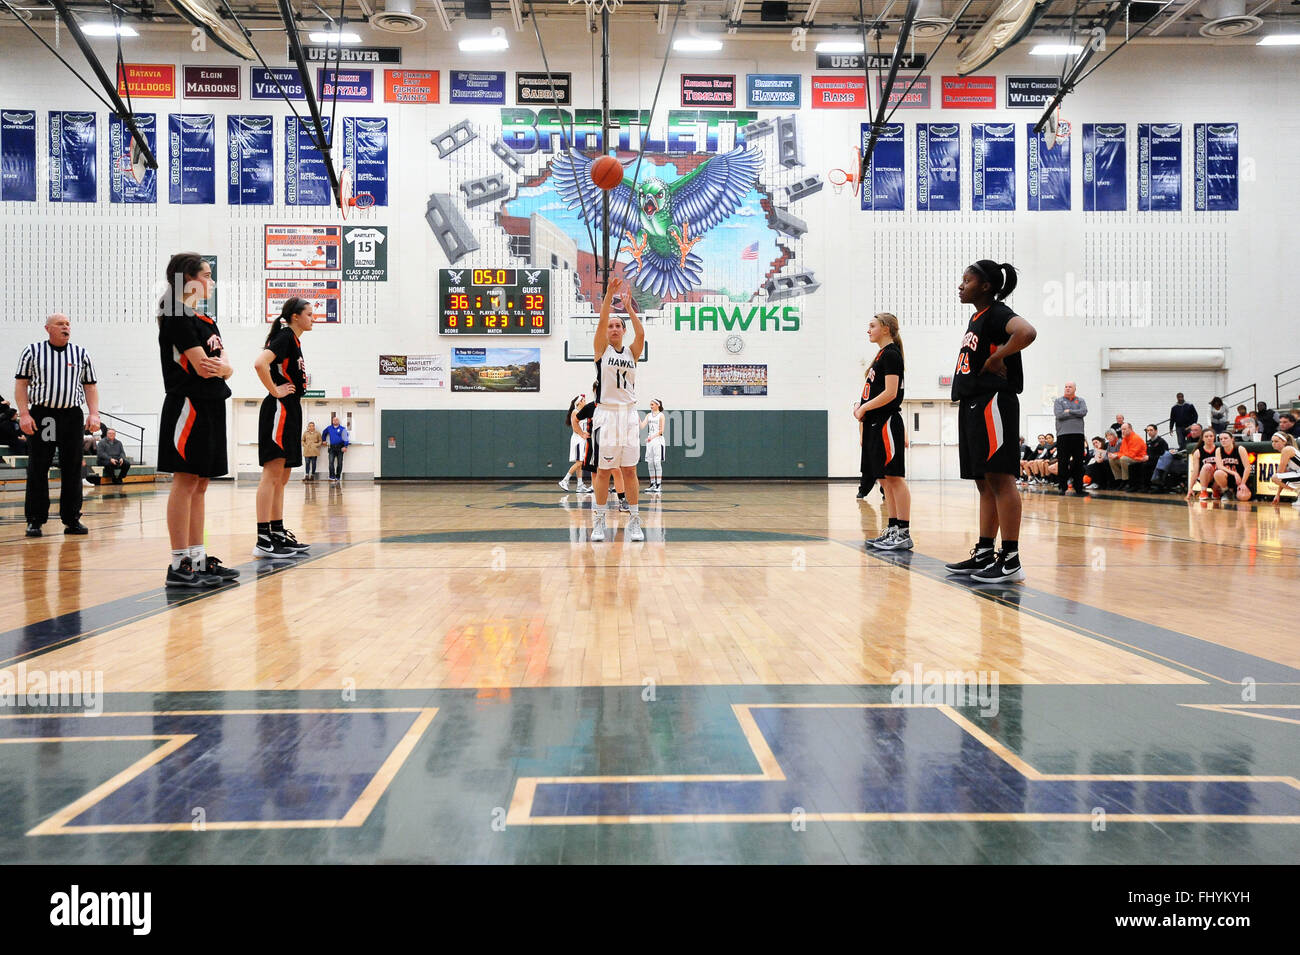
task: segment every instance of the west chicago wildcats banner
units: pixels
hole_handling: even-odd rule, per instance
[[[384,118],[360,118],[346,117],[343,121],[343,163],[353,170],[355,193],[372,195],[375,206],[388,206],[388,120]]]
[[[1127,211],[1127,177],[1126,124],[1100,124],[1084,123],[1083,128],[1083,201],[1085,211]]]
[[[1015,176],[1015,127],[1013,123],[1000,124],[974,123],[972,127],[971,153],[972,157],[972,210],[977,211],[1014,211],[1016,207]]]
[[[154,204],[157,200],[157,170],[145,168],[141,179],[137,181],[132,171],[131,153],[132,149],[131,133],[124,121],[115,114],[110,114],[109,118],[110,202],[117,204]],[[134,114],[133,119],[145,142],[157,154],[156,114]]]
[[[273,119],[269,116],[245,116],[233,115],[227,117],[227,152],[228,156],[227,201],[229,205],[271,205],[274,201]]]
[[[1026,124],[1028,155],[1027,180],[1027,210],[1032,211],[1067,211],[1071,210],[1070,154],[1071,138],[1056,144],[1054,148],[1048,149],[1045,135],[1033,133],[1034,124]]]
[[[1179,123],[1164,124],[1139,124],[1137,140],[1138,154],[1138,211],[1181,211],[1182,163],[1182,129]]]
[[[0,110],[0,201],[15,201],[34,202],[36,197],[36,110]]]
[[[215,204],[215,115],[169,114],[169,202],[173,204]]]
[[[917,181],[918,185],[917,206],[918,211],[947,211],[960,209],[960,125],[955,124],[918,123],[917,128]]]
[[[1199,123],[1194,125],[1195,161],[1195,210],[1200,211],[1236,211],[1238,207],[1238,125],[1234,123],[1205,124]]]
[[[902,211],[904,207],[904,125],[896,124],[885,127],[878,138],[860,188],[860,209],[867,211]],[[870,137],[870,123],[860,123],[861,149],[865,153]]]
[[[97,177],[96,156],[97,126],[95,113],[56,111],[49,111],[49,155],[50,165],[49,202],[95,202],[97,198]]]
[[[295,117],[285,117],[285,161],[286,205],[325,206],[333,203],[329,177],[322,153],[313,146],[313,138],[307,126]],[[330,120],[327,116],[321,120],[327,138],[331,135]]]

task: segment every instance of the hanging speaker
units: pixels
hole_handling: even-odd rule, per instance
[[[783,0],[763,0],[761,7],[761,22],[785,22],[789,20],[789,4]]]
[[[465,0],[464,5],[464,12],[467,19],[476,20],[490,20],[492,16],[491,0]]]
[[[1133,22],[1144,23],[1152,20],[1162,8],[1163,4],[1156,2],[1138,2],[1129,3],[1128,17]]]

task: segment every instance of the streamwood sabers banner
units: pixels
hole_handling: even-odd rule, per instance
[[[960,209],[960,128],[958,124],[919,123],[917,127],[917,209],[923,211],[948,211]]]
[[[902,211],[904,207],[904,125],[894,124],[883,128],[874,148],[860,191],[861,210],[878,211]],[[870,124],[860,123],[861,147],[864,154],[870,138]]]
[[[1200,211],[1234,211],[1238,210],[1239,178],[1238,153],[1238,125],[1233,123],[1198,124],[1194,125],[1195,161],[1195,210]]]
[[[227,199],[228,205],[272,205],[274,200],[273,119],[269,116],[227,116],[227,146],[228,156]]]
[[[1180,123],[1164,124],[1138,124],[1138,211],[1181,211],[1182,163],[1182,132]]]
[[[134,173],[131,158],[132,146],[131,133],[125,122],[115,114],[109,114],[110,203],[127,204],[154,204],[157,200],[157,170],[144,168],[138,181]],[[133,119],[146,144],[157,155],[156,114],[134,114]]]
[[[97,130],[95,113],[57,111],[49,111],[49,155],[50,165],[49,202],[93,202],[97,200],[96,152]]]
[[[384,118],[345,117],[343,121],[343,148],[344,164],[353,170],[355,194],[371,194],[375,206],[388,206],[388,120]]]
[[[1014,211],[1016,206],[1015,181],[1015,140],[1013,123],[998,124],[976,123],[972,125],[972,210],[977,211]]]
[[[294,117],[285,117],[285,159],[286,205],[323,206],[333,203],[329,177],[322,153],[312,145],[312,137],[307,126]],[[321,117],[326,137],[331,134],[329,117]]]
[[[1027,210],[1032,211],[1069,211],[1071,207],[1070,158],[1071,138],[1057,144],[1049,150],[1045,135],[1033,133],[1034,124],[1026,124],[1028,157],[1027,176]]]
[[[216,160],[215,137],[215,115],[169,114],[169,203],[187,205],[215,203],[215,170]]]
[[[1083,128],[1083,195],[1084,211],[1127,211],[1126,124],[1100,124],[1084,123]]]
[[[36,198],[36,110],[0,110],[0,201],[34,202]]]

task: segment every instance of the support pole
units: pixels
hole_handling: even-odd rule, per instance
[[[609,74],[610,55],[609,36],[609,11],[604,7],[601,12],[602,46],[602,154],[608,155],[611,129],[610,120],[609,91],[610,87]],[[610,192],[602,189],[602,250],[603,268],[601,272],[602,295],[607,293],[613,263],[610,262]]]

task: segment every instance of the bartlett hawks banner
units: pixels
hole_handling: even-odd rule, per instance
[[[285,117],[285,161],[286,205],[324,206],[332,204],[331,186],[325,162],[321,152],[313,146],[312,134],[307,126],[294,116]],[[329,117],[321,117],[326,138],[330,136],[331,129]]]
[[[202,115],[169,114],[169,202],[173,204],[215,204],[215,115]]]
[[[227,201],[229,205],[272,205],[274,200],[273,120],[271,116],[228,116],[227,121],[228,170]]]
[[[170,64],[120,64],[117,72],[118,78],[117,92],[121,97],[174,99],[176,94],[175,66]]]
[[[1196,211],[1236,211],[1238,207],[1238,125],[1234,123],[1194,124],[1195,172],[1195,189],[1194,202]]]
[[[238,66],[204,67],[186,66],[183,71],[183,97],[189,99],[228,99],[239,100],[241,92],[240,81],[241,71]]]
[[[951,211],[960,209],[960,128],[958,124],[918,123],[917,128],[917,209],[921,211]]]
[[[152,204],[157,202],[157,170],[145,168],[139,181],[135,177],[131,160],[131,134],[124,121],[115,114],[109,114],[110,202],[114,204]],[[157,130],[155,114],[134,114],[133,119],[150,150],[157,154]]]
[[[972,127],[971,153],[972,157],[972,210],[977,211],[1014,211],[1016,207],[1015,182],[1015,128],[1013,123],[999,124],[974,123]]]
[[[764,108],[798,108],[801,103],[802,76],[798,74],[748,74],[746,78],[747,82],[747,105],[749,109]]]
[[[1138,124],[1137,144],[1138,188],[1138,211],[1181,211],[1182,173],[1182,128],[1180,123],[1163,124]]]
[[[36,201],[36,110],[0,110],[0,201],[13,201],[32,202]]]
[[[681,78],[681,106],[686,107],[699,106],[734,107],[736,103],[736,74],[716,75],[683,74]]]
[[[95,113],[49,111],[49,202],[93,202],[97,201],[96,155],[97,129]]]
[[[384,101],[389,103],[432,104],[438,103],[440,90],[439,72],[435,70],[390,70],[384,70]]]
[[[368,194],[373,198],[375,206],[388,206],[388,119],[381,117],[370,118],[354,117],[345,117],[343,121],[343,160],[345,165],[353,170],[355,194]]]
[[[1127,177],[1126,124],[1100,124],[1084,123],[1083,129],[1083,199],[1085,212],[1109,211],[1127,211]]]
[[[1069,211],[1071,207],[1070,185],[1070,150],[1072,139],[1066,139],[1049,150],[1045,134],[1034,134],[1033,129],[1035,124],[1026,124],[1028,157],[1027,176],[1027,210],[1032,211]]]
[[[902,211],[904,207],[905,176],[904,165],[904,127],[901,123],[884,127],[878,137],[868,165],[860,193],[861,210],[869,211]],[[860,124],[861,148],[864,155],[870,139],[871,126],[867,123]]]

